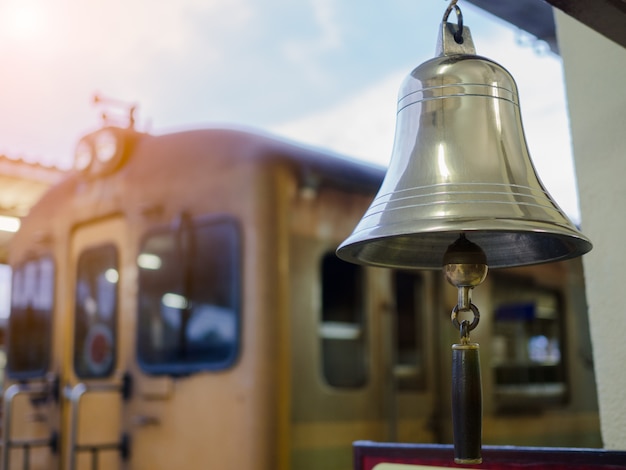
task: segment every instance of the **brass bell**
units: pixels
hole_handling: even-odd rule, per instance
[[[528,152],[522,125],[517,87],[510,73],[492,60],[476,55],[469,28],[460,28],[445,21],[441,24],[436,57],[421,64],[407,76],[399,92],[395,140],[390,165],[379,191],[369,208],[350,236],[338,247],[339,258],[356,263],[399,268],[440,269],[446,249],[462,234],[483,249],[489,268],[517,266],[568,259],[588,252],[592,245],[560,209],[539,180]]]

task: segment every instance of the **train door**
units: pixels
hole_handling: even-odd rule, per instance
[[[411,272],[392,270],[375,270],[380,276],[389,280],[389,309],[381,309],[380,315],[382,338],[382,372],[386,377],[383,394],[385,415],[388,422],[386,439],[390,441],[428,443],[438,441],[440,436],[436,425],[440,406],[435,361],[436,333],[433,313],[435,297],[432,272]]]
[[[56,266],[49,247],[41,252],[31,252],[26,259],[13,266],[11,313],[8,324],[7,385],[3,395],[2,438],[2,470],[16,469],[43,470],[55,466],[57,453],[58,406],[58,385],[51,358],[54,317]]]
[[[129,392],[129,383],[125,371],[123,351],[120,346],[128,328],[122,328],[121,313],[125,308],[121,287],[123,278],[121,267],[126,261],[126,226],[122,218],[113,218],[80,227],[72,234],[70,242],[69,261],[70,270],[66,304],[68,308],[65,313],[67,320],[62,331],[63,339],[60,377],[62,394],[60,449],[65,468],[69,470],[84,469],[95,470],[99,468],[113,469],[120,468],[122,460],[128,455],[128,440],[122,429],[122,414],[125,400]]]
[[[432,296],[431,276],[415,273],[401,273],[385,269],[374,269],[343,262],[335,254],[336,243],[295,236],[292,240],[291,274],[293,283],[292,292],[292,468],[299,470],[322,468],[329,470],[348,468],[351,461],[351,443],[356,440],[434,442],[437,438],[432,425],[437,409],[436,386],[433,381],[434,371],[428,361],[432,361],[433,333],[425,311],[429,309]]]

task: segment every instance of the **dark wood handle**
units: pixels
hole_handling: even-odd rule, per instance
[[[475,343],[453,344],[452,349],[452,407],[453,429],[455,462],[459,464],[478,464],[482,462],[481,452],[482,432],[482,390],[479,354],[479,345]]]

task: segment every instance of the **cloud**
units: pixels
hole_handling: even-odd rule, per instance
[[[322,33],[318,42],[318,47],[321,49],[335,48],[341,46],[341,26],[336,22],[334,7],[333,9],[334,2],[330,0],[314,0],[310,3],[313,9],[316,22],[320,28]]]
[[[382,165],[388,164],[391,153],[395,128],[396,106],[398,90],[405,74],[397,71],[379,82],[327,109],[295,120],[272,126],[268,130],[292,139],[313,145],[321,145],[347,155]]]
[[[285,41],[281,48],[283,54],[289,61],[305,72],[309,81],[320,84],[327,84],[333,75],[333,71],[321,68],[318,61],[325,54],[340,49],[342,45],[342,29],[336,18],[335,3],[331,0],[313,0],[308,3],[306,8],[312,10],[311,18],[313,21],[314,33],[306,38],[293,39]]]

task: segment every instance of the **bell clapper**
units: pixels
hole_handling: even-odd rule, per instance
[[[455,464],[481,464],[482,426],[482,389],[479,356],[479,344],[470,342],[469,333],[477,326],[480,316],[478,308],[471,302],[471,290],[483,282],[487,274],[488,268],[485,254],[479,246],[468,240],[462,232],[459,237],[448,249],[444,255],[443,268],[446,279],[459,290],[457,304],[453,309],[451,316],[452,324],[461,332],[460,344],[452,344],[452,410]],[[459,321],[459,313],[470,312],[474,315],[471,321],[466,319]]]

